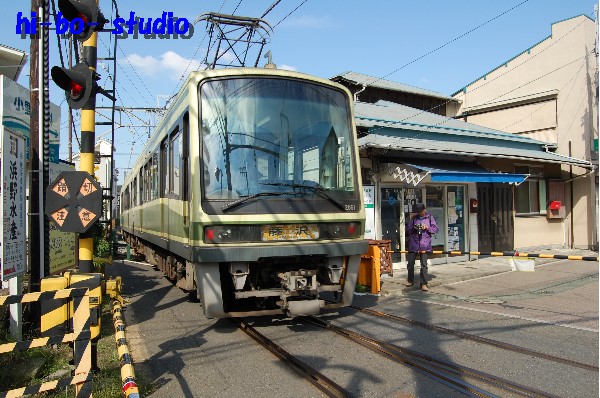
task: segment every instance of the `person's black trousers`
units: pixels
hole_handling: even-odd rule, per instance
[[[419,254],[415,252],[409,252],[407,258],[407,266],[408,274],[407,281],[410,283],[414,283],[414,268],[417,255],[421,256],[420,257],[420,285],[427,285],[428,272],[427,257],[427,253],[421,253]]]

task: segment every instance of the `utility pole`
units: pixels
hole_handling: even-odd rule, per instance
[[[39,255],[41,247],[39,237],[41,226],[39,221],[40,209],[40,199],[38,187],[40,183],[39,138],[39,72],[38,68],[39,44],[38,37],[32,35],[30,45],[30,78],[29,82],[30,98],[30,178],[29,190],[30,192],[29,199],[29,231],[28,235],[29,247],[29,267],[30,275],[28,291],[33,292],[39,291],[40,287],[40,272]],[[41,0],[31,0],[31,12],[38,13],[41,5]],[[39,25],[37,31],[40,32]]]
[[[594,7],[595,9],[596,35],[596,41],[595,45],[596,51],[596,71],[595,69],[596,85],[595,97],[596,111],[595,136],[592,128],[591,153],[593,154],[595,146],[597,148],[600,132],[600,48],[600,4],[596,3]],[[598,218],[600,213],[600,204],[598,198],[599,195],[596,184],[596,178],[591,178],[591,191],[594,195],[592,197],[592,202],[595,210],[592,214],[596,224],[594,229],[595,231],[595,238],[592,243],[595,250],[598,250],[600,237],[600,223]],[[596,149],[596,161],[598,161],[600,151]],[[592,155],[592,160],[594,159],[594,155]],[[596,169],[596,176],[598,172]]]
[[[73,117],[72,112],[69,108],[68,121],[68,162],[72,162],[72,147],[73,125]],[[68,66],[70,70],[73,66],[73,37],[69,35],[69,45],[68,62]]]

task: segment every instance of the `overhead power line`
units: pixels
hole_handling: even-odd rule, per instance
[[[262,18],[263,18],[277,6],[281,1],[282,0],[277,0],[259,17]]]
[[[486,105],[491,103],[503,97],[528,85],[533,83],[558,71],[562,69],[571,65],[576,62],[586,58],[590,54],[595,52],[595,49],[592,49],[589,53],[582,57],[577,58],[569,62],[531,80],[517,87],[513,88],[506,92],[489,100],[481,105]],[[396,141],[393,144],[408,140],[412,140],[416,139],[427,132],[436,127],[438,127],[447,122],[451,120],[455,120],[454,117],[447,117],[435,125],[427,126],[425,130],[418,133],[411,137],[401,137]],[[395,122],[391,125],[399,123],[400,122]]]
[[[490,79],[486,79],[485,83],[471,89],[468,93],[472,93],[478,90],[500,78],[514,72],[518,68],[531,61],[559,43],[563,39],[574,31],[583,24],[584,20],[560,37],[553,39],[550,45],[535,53],[524,61],[503,73]],[[422,110],[410,116],[397,121],[385,127],[389,127],[407,121],[425,113],[430,112],[446,105],[454,100],[449,100],[432,107],[426,110]],[[370,134],[382,128],[384,126],[369,130]],[[446,120],[457,118],[454,116]]]
[[[286,19],[292,14],[298,10],[301,6],[305,4],[308,0],[305,0],[300,4],[293,10],[289,13],[283,18],[273,26],[273,29],[283,22]]]
[[[530,0],[525,0],[520,3],[503,12],[479,25],[460,35],[438,47],[422,55],[403,65],[389,73],[378,79],[370,83],[368,86],[372,85],[381,80],[385,79],[393,74],[414,63],[438,51],[452,43],[466,36],[475,31],[515,9],[528,2]]]

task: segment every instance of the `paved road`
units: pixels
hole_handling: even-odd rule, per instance
[[[117,262],[110,272],[120,272],[124,280],[124,294],[130,301],[126,311],[127,333],[136,363],[136,372],[145,372],[158,386],[152,397],[320,397],[320,392],[283,365],[274,357],[226,320],[205,320],[200,307],[148,265],[130,262]],[[535,273],[510,272],[458,283],[434,286],[429,293],[409,291],[400,296],[385,297],[369,295],[356,296],[355,304],[494,339],[598,366],[598,264],[591,262],[558,261],[535,268]],[[488,372],[561,396],[570,397],[598,397],[598,373],[552,363],[525,355],[508,352],[426,330],[376,318],[347,309],[322,316],[327,320],[386,341]],[[350,391],[353,396],[416,397],[460,396],[462,395],[409,369],[353,346],[343,339],[293,320],[278,318],[254,319],[255,327]]]

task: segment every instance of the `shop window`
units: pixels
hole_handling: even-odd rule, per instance
[[[428,185],[426,188],[426,198],[425,203],[427,208],[427,212],[433,217],[438,227],[438,232],[432,236],[432,246],[433,250],[445,250],[445,243],[444,228],[446,224],[446,219],[444,209],[444,186]],[[433,255],[432,258],[440,258],[444,255]]]
[[[465,186],[447,186],[447,229],[448,241],[447,250],[461,251],[465,251],[465,223],[464,219],[465,199]]]
[[[519,215],[533,215],[546,214],[546,182],[543,178],[543,167],[535,166],[515,166],[515,172],[521,174],[530,174],[526,181],[517,186],[515,192],[516,214]]]
[[[381,188],[381,212],[380,216],[382,235],[382,240],[391,240],[392,249],[396,252],[401,249],[400,242],[400,228],[404,226],[400,226],[400,217],[402,209],[402,190],[399,188]]]

